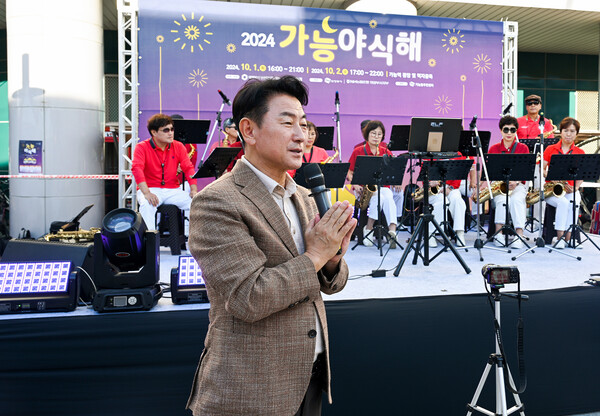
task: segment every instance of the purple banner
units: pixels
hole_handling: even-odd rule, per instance
[[[19,174],[39,174],[43,173],[43,164],[42,159],[43,149],[43,145],[42,141],[20,140],[19,143]]]
[[[146,121],[153,113],[179,114],[188,119],[207,119],[213,122],[222,100],[216,90],[221,90],[232,100],[239,88],[248,78],[294,75],[306,82],[310,93],[309,103],[305,109],[309,119],[319,126],[334,126],[334,94],[339,91],[342,146],[342,159],[347,160],[354,145],[362,140],[359,124],[364,119],[380,119],[387,128],[386,141],[393,124],[410,124],[411,117],[420,116],[461,118],[466,128],[473,115],[478,115],[478,129],[493,131],[492,143],[498,140],[497,124],[502,108],[502,54],[503,24],[498,22],[377,14],[336,10],[188,0],[169,2],[161,0],[140,0],[139,23],[139,81],[140,137],[147,137],[145,130]],[[222,119],[231,116],[231,108],[225,106]],[[217,131],[212,139],[213,144],[219,137]]]

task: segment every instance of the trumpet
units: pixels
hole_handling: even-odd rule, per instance
[[[412,194],[412,196],[414,200],[414,202],[421,202],[422,199],[423,201],[424,196],[424,192],[423,188],[420,188]],[[429,189],[429,196],[436,195],[438,194],[440,190],[440,186],[430,186]]]
[[[322,162],[321,163],[321,164],[325,164],[330,163],[337,157],[339,153],[338,149],[335,149],[335,151],[334,155],[329,157]]]
[[[492,194],[491,199],[500,194],[506,195],[507,191],[506,183],[503,181],[494,181],[491,185]],[[483,203],[490,199],[490,195],[489,188],[486,188],[479,192],[479,203]],[[477,202],[477,193],[473,193],[471,197],[473,202]],[[509,196],[513,191],[508,191]]]
[[[566,182],[562,181],[552,181],[544,183],[544,197],[547,198],[551,196],[560,197],[564,196],[565,193],[564,186]],[[534,189],[527,194],[526,201],[527,204],[530,205],[536,204],[540,199],[540,189]]]
[[[360,194],[356,199],[356,206],[360,210],[364,210],[368,208],[371,199],[374,193],[377,192],[377,185],[364,185]]]

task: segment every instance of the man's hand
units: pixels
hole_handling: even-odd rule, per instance
[[[564,186],[564,190],[566,194],[570,194],[573,193],[574,189],[574,188],[569,182],[565,182],[563,186]]]
[[[305,242],[306,248],[305,253],[311,260],[315,266],[315,270],[319,272],[325,265],[328,272],[334,272],[341,259],[347,250],[349,245],[351,235],[355,228],[357,223],[356,219],[352,218],[353,208],[348,201],[337,201],[321,219],[318,214],[309,224],[305,233]],[[336,254],[340,248],[341,254]]]
[[[157,196],[149,191],[146,193],[144,193],[144,196],[149,203],[153,206],[158,206],[159,202],[159,200]]]
[[[194,197],[198,192],[197,185],[190,185],[190,192],[189,194],[192,199],[194,198]]]
[[[521,182],[515,181],[510,181],[509,184],[509,190],[511,191],[515,189],[516,187]]]

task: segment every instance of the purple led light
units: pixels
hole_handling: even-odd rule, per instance
[[[31,262],[29,263],[6,263],[0,264],[0,294],[41,293],[48,293],[67,292],[71,262]]]
[[[179,261],[179,271],[178,282],[179,286],[205,285],[205,284],[200,267],[192,256],[180,256]]]

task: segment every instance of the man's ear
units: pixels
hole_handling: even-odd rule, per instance
[[[256,141],[255,132],[257,127],[255,122],[245,117],[240,120],[238,127],[239,132],[243,137],[244,142],[250,145],[255,145]]]

